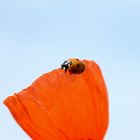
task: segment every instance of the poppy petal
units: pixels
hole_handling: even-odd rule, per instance
[[[85,71],[80,74],[74,74],[66,73],[61,69],[57,69],[43,75],[41,77],[34,81],[32,85],[18,93],[14,94],[14,95],[7,98],[4,103],[9,109],[11,113],[17,122],[24,130],[33,140],[103,140],[105,134],[108,126],[108,98],[106,86],[100,69],[98,65],[94,61],[82,60],[85,64]]]

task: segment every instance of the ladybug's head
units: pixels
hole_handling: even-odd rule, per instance
[[[66,73],[68,69],[72,64],[72,62],[70,61],[65,61],[61,64],[61,68],[65,70],[65,74]]]

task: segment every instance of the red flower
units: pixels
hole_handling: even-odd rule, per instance
[[[58,69],[43,75],[35,81],[32,85],[18,93],[14,95],[7,98],[4,103],[9,109],[13,116],[17,122],[28,134],[33,140],[103,140],[105,134],[108,126],[108,97],[106,87],[100,70],[97,64],[92,61],[83,60],[86,67],[84,72],[80,74],[74,74],[66,73],[62,70]]]

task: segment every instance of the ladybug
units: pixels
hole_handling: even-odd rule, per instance
[[[71,58],[67,60],[62,63],[61,67],[64,71],[65,69],[65,74],[68,70],[70,73],[77,74],[82,73],[85,69],[85,64],[83,62],[76,58]]]

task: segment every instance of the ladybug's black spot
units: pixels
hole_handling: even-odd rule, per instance
[[[81,67],[80,66],[80,64],[77,64],[77,68]]]
[[[78,61],[79,61],[79,59],[75,59]]]

